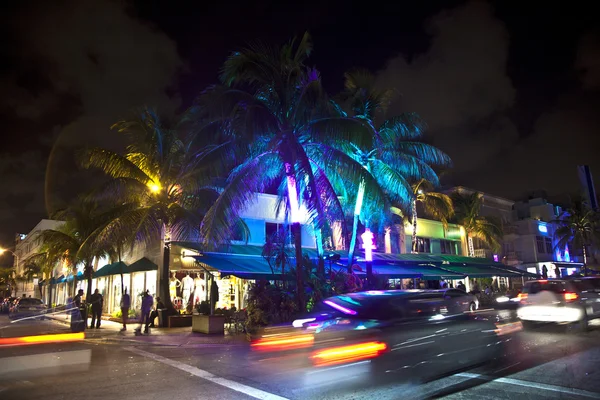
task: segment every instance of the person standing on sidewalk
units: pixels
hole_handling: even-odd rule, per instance
[[[123,323],[123,327],[120,331],[126,331],[127,326],[126,325],[130,307],[131,305],[131,300],[129,294],[127,293],[127,289],[125,289],[121,299],[121,303],[120,304],[122,315]]]
[[[148,327],[150,323],[150,312],[154,303],[153,298],[150,294],[148,289],[143,295],[141,308],[140,325],[136,330],[138,334],[141,333],[142,326],[145,325],[144,333],[149,333]]]
[[[100,294],[98,289],[95,290],[91,297],[91,310],[92,312],[90,329],[96,328],[100,328],[101,322],[101,317],[103,306],[103,296]]]

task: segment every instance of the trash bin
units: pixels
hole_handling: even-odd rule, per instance
[[[159,309],[157,310],[158,314],[158,326],[161,327],[168,327],[168,316],[167,309]]]
[[[85,331],[86,326],[87,322],[87,310],[85,305],[81,305],[77,310],[73,310],[71,316],[71,328],[72,332],[81,332]]]

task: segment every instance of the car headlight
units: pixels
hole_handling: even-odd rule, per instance
[[[504,303],[510,301],[510,299],[506,296],[500,296],[496,298],[496,301],[499,303]]]

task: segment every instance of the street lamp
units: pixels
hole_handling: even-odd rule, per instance
[[[12,253],[16,260],[16,265],[17,271],[19,268],[19,256],[14,252],[8,249],[0,248],[0,255],[1,255],[6,252]]]
[[[149,184],[148,182],[148,188],[149,188],[151,192],[156,193],[160,192],[161,188],[162,187],[158,184],[154,182],[150,182]]]

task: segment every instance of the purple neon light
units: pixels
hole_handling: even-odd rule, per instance
[[[357,313],[356,311],[342,306],[328,300],[325,300],[324,303],[337,310],[342,312],[346,314],[352,315],[356,315]]]

